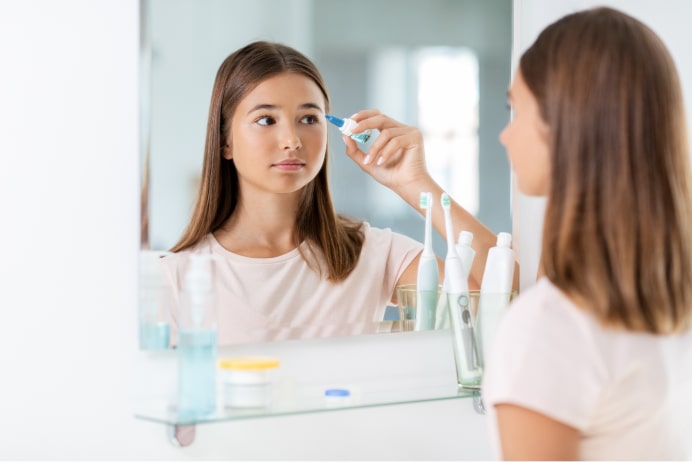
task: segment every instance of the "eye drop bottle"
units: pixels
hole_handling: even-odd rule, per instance
[[[194,254],[190,256],[190,263],[184,278],[180,302],[178,344],[178,411],[180,419],[191,421],[214,412],[216,407],[216,365],[217,343],[216,331],[217,323],[216,294],[212,284],[211,269],[213,257],[209,255]]]
[[[372,130],[366,130],[362,132],[357,133],[353,133],[352,130],[357,124],[355,121],[349,118],[341,118],[331,115],[327,114],[325,117],[329,122],[338,127],[342,134],[350,137],[359,143],[364,144],[368,142],[372,135]]]

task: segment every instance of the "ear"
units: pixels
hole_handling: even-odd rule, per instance
[[[231,147],[227,144],[222,147],[222,155],[225,159],[230,160],[233,158],[232,153]]]

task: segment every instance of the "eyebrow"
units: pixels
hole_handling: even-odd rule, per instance
[[[248,111],[248,115],[249,114],[256,111],[263,110],[275,110],[279,108],[279,106],[271,104],[258,104]],[[298,109],[314,109],[323,112],[322,108],[316,103],[309,102],[299,105]]]

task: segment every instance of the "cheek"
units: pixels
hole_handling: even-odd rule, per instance
[[[261,136],[250,129],[242,127],[237,127],[232,130],[232,144],[231,144],[234,157],[241,156],[245,153],[249,152],[254,154],[258,153],[260,148],[267,143],[266,136]]]
[[[530,151],[525,151],[521,159],[517,161],[518,165],[515,171],[517,175],[518,183],[520,190],[525,194],[532,196],[544,196],[548,194],[550,182],[550,160],[549,151],[546,145],[542,143],[532,143]]]
[[[316,156],[324,157],[326,151],[327,145],[327,139],[326,130],[318,130],[310,130],[305,132],[302,137],[302,141],[304,146],[308,151],[311,155]]]
[[[531,127],[523,127],[519,124],[514,123],[501,132],[501,142],[505,146],[511,167],[516,177],[518,189],[524,194],[532,196],[540,196],[546,194],[549,177],[549,158],[547,144],[539,137],[537,132]]]

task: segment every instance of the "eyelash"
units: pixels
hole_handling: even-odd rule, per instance
[[[262,115],[256,119],[256,123],[260,125],[267,126],[272,125],[276,123],[274,117],[267,115]],[[301,121],[307,118],[311,119],[306,123],[310,125],[318,123],[319,117],[315,115],[308,115],[301,117]],[[261,121],[266,120],[264,119],[268,119],[268,123],[262,123]]]
[[[315,124],[319,122],[319,117],[315,115],[307,115],[300,119],[310,118],[311,119],[309,123],[310,124]]]

